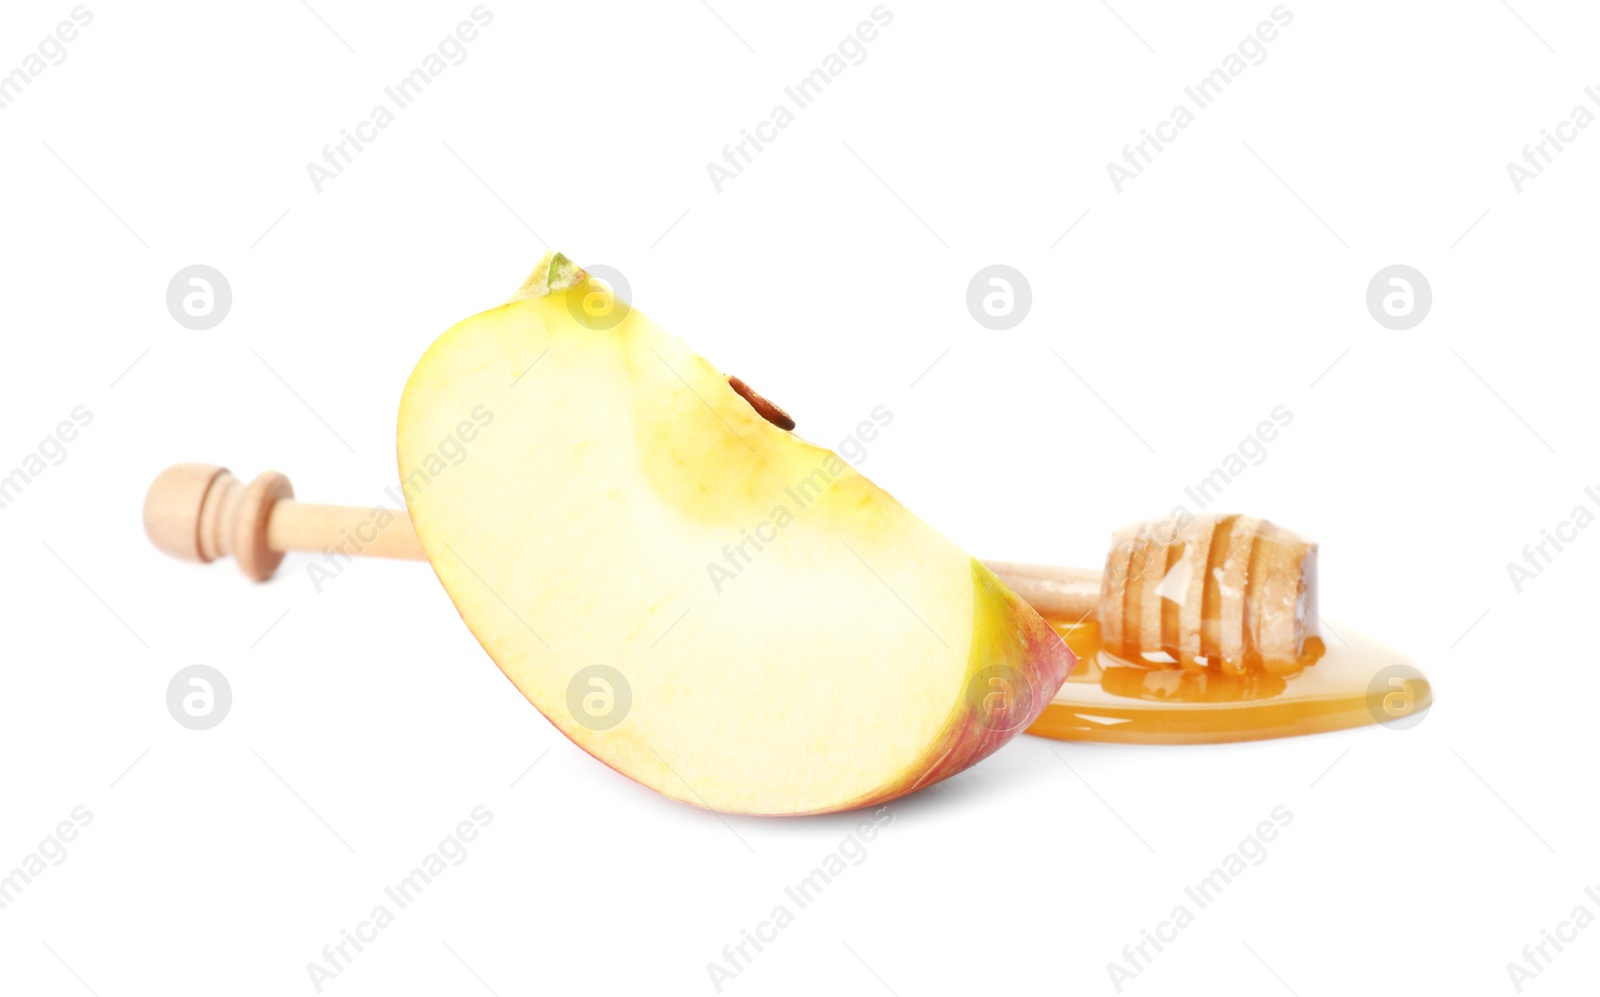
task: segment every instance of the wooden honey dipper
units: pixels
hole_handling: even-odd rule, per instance
[[[1298,668],[1307,638],[1315,634],[1316,545],[1259,518],[1209,515],[1178,522],[1143,522],[1116,532],[1104,571],[985,561],[1001,580],[1048,620],[1070,623],[1097,618],[1104,648],[1131,660],[1174,661],[1186,668],[1212,668],[1236,674],[1258,668],[1289,671]],[[269,579],[288,551],[329,552],[412,560],[427,560],[406,512],[298,503],[286,475],[266,471],[247,485],[219,466],[186,462],[166,469],[151,484],[144,507],[145,530],[157,548],[178,559],[204,563],[232,555],[250,579]]]
[[[1103,573],[1072,568],[985,562],[1003,581],[1047,619],[1073,621],[1095,616],[1100,626],[1102,646],[1126,659],[1175,662],[1186,668],[1211,667],[1237,675],[1258,668],[1281,672],[1299,671],[1307,638],[1316,634],[1316,544],[1262,519],[1238,515],[1205,515],[1180,525],[1170,520],[1138,523],[1116,531]]]

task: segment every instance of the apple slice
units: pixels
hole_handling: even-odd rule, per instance
[[[508,303],[461,322],[441,336],[420,360],[405,389],[398,422],[398,461],[412,521],[434,569],[473,634],[524,696],[575,743],[620,772],[672,798],[720,811],[754,814],[822,813],[878,804],[952,775],[991,753],[1044,710],[1076,659],[1051,627],[991,573],[836,456],[766,421],[716,369],[560,255],[551,255]]]

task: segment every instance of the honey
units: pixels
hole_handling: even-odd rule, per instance
[[[1415,666],[1387,647],[1340,626],[1327,637],[1308,635],[1301,659],[1239,674],[1212,668],[1184,667],[1176,663],[1124,659],[1104,648],[1096,621],[1071,622],[1051,619],[1051,624],[1080,658],[1077,666],[1049,705],[1027,730],[1031,734],[1059,739],[1113,743],[1204,744],[1276,738],[1383,723],[1398,726],[1416,722],[1432,702],[1431,685]]]

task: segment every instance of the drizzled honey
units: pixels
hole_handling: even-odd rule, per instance
[[[1242,674],[1120,657],[1104,647],[1097,622],[1049,621],[1079,657],[1078,666],[1027,733],[1059,739],[1121,743],[1172,744],[1218,743],[1282,737],[1406,720],[1432,705],[1431,686],[1416,668],[1386,647],[1340,626],[1336,634],[1308,636],[1297,668],[1257,669]]]

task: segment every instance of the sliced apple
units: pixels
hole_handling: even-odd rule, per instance
[[[1046,707],[1076,659],[1055,632],[997,578],[835,455],[767,422],[716,369],[561,256],[551,256],[507,304],[467,319],[441,336],[420,360],[404,392],[398,424],[398,458],[412,520],[430,561],[465,622],[515,686],[569,738],[609,766],[670,797],[720,811],[755,814],[820,813],[877,804],[950,776],[994,751]]]

